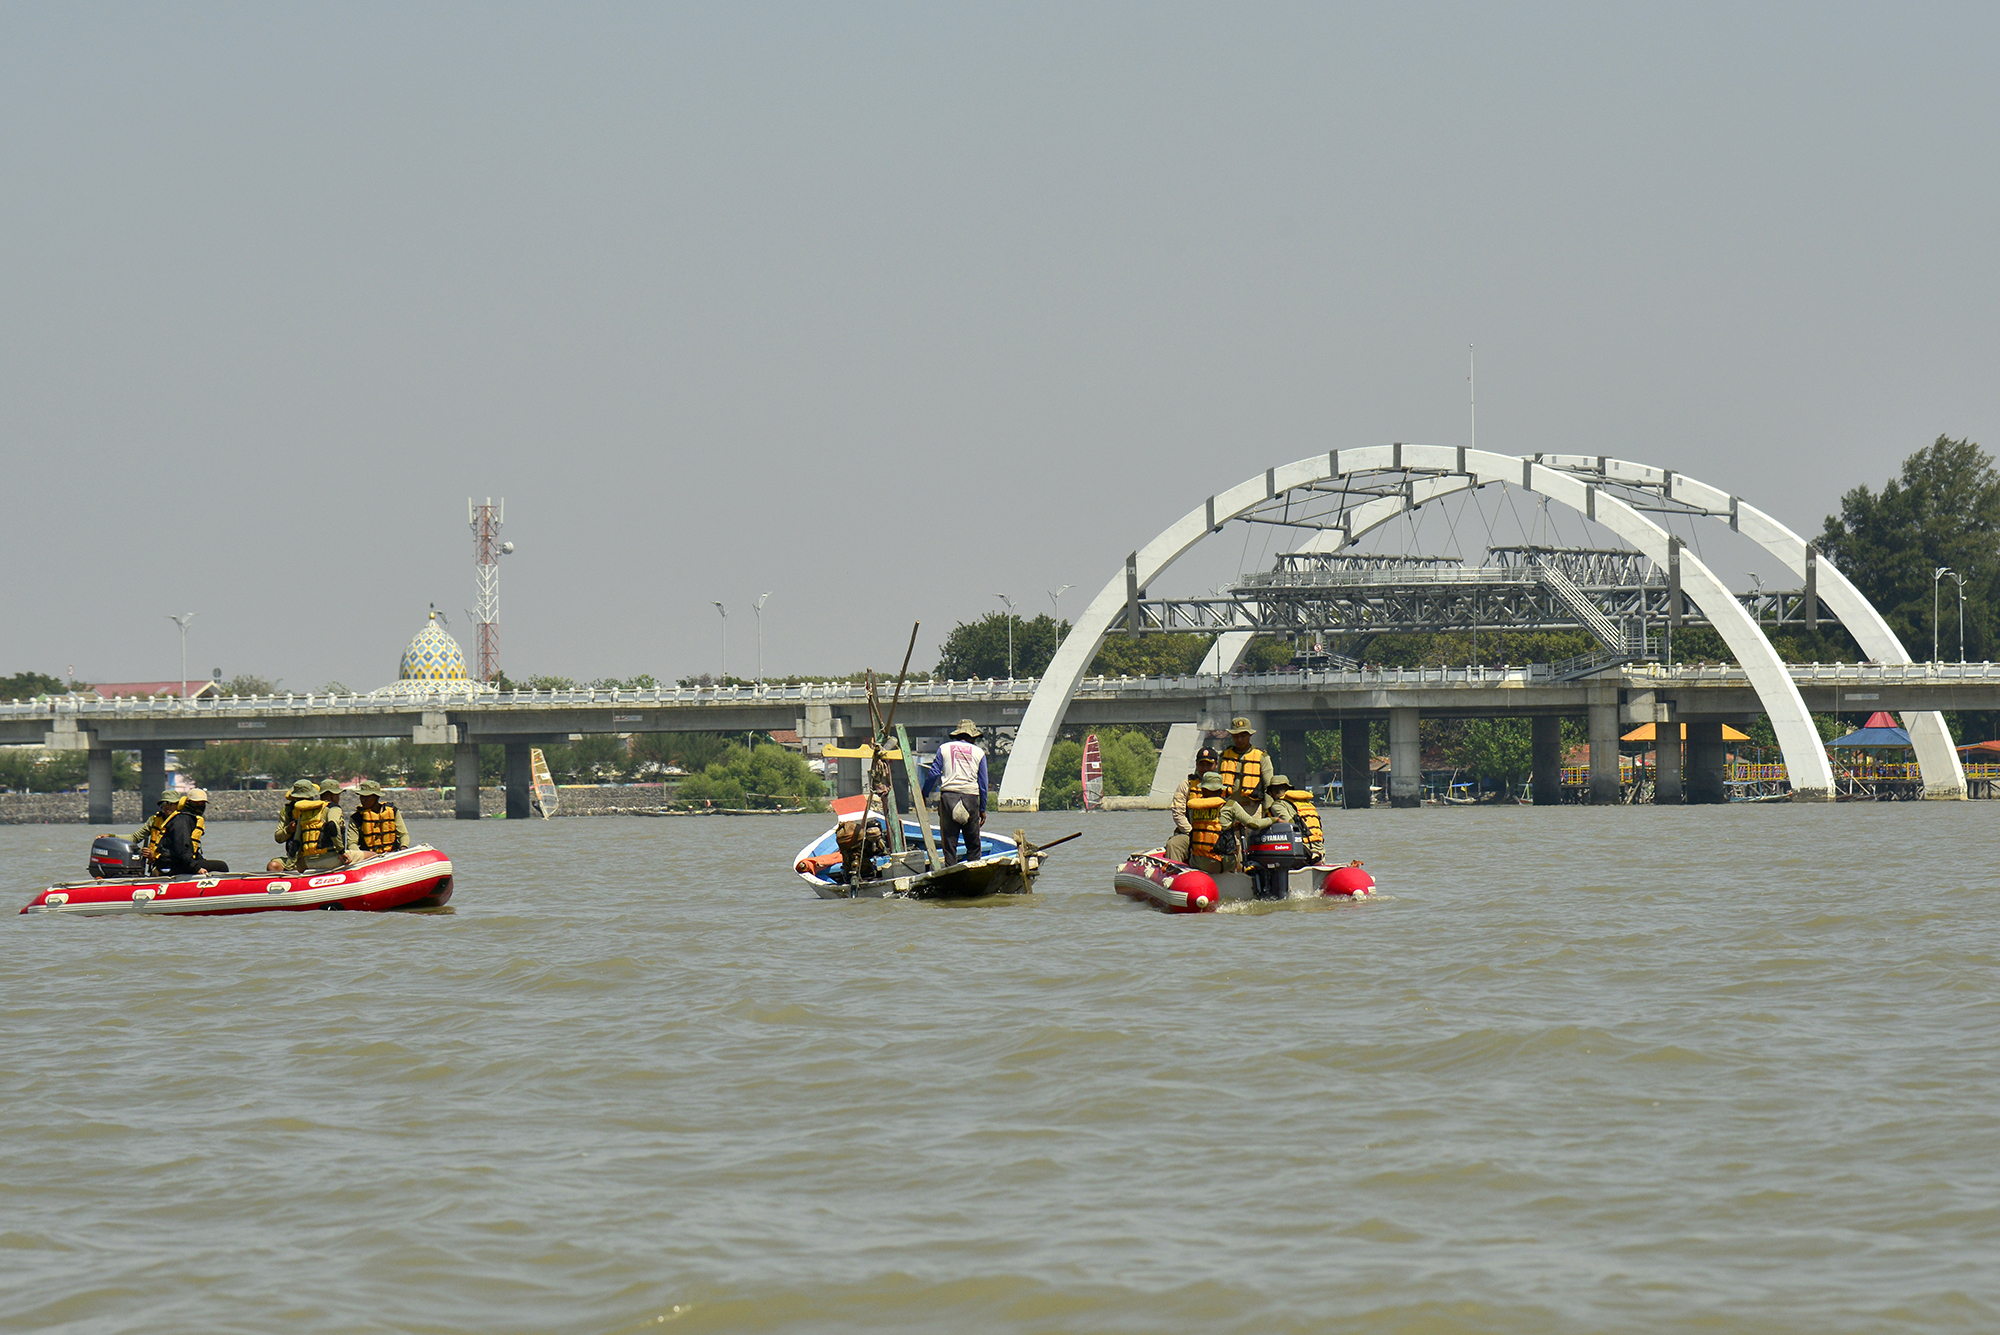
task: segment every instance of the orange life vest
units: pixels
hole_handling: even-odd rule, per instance
[[[357,828],[361,850],[372,853],[392,851],[396,845],[396,808],[385,803],[374,813],[363,807],[355,812],[352,819]]]
[[[1220,820],[1221,809],[1227,799],[1219,796],[1191,796],[1188,801],[1188,817],[1191,829],[1190,856],[1214,858],[1216,847],[1222,831]]]
[[[1262,787],[1266,776],[1265,753],[1253,746],[1248,752],[1238,752],[1233,746],[1224,751],[1218,762],[1217,771],[1225,779],[1226,794],[1248,807],[1252,796]]]

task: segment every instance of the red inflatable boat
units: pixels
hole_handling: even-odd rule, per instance
[[[179,877],[120,877],[64,883],[48,888],[22,909],[20,913],[202,915],[317,909],[381,911],[438,907],[450,900],[453,884],[450,858],[431,846],[421,845],[324,872],[232,874]]]
[[[1162,849],[1132,854],[1117,870],[1114,883],[1119,893],[1169,913],[1212,913],[1225,901],[1249,901],[1255,898],[1252,879],[1243,872],[1210,873],[1167,859]],[[1288,898],[1332,897],[1360,899],[1374,893],[1374,878],[1357,864],[1344,866],[1313,865],[1286,872]]]

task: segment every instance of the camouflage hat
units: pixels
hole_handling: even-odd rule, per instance
[[[356,791],[358,797],[380,796],[383,790],[379,782],[372,780],[365,780],[358,785]]]
[[[287,794],[290,799],[317,799],[319,792],[318,784],[309,779],[300,779],[293,784]]]
[[[342,792],[341,784],[336,780],[330,778],[318,784],[318,791],[321,796],[333,798],[338,798]]]
[[[956,727],[949,733],[953,737],[961,737],[976,739],[982,736],[982,732],[976,724],[970,719],[962,719]]]
[[[1230,734],[1252,733],[1256,730],[1252,727],[1250,720],[1245,717],[1239,716],[1232,719],[1229,726]]]
[[[1226,789],[1227,785],[1226,781],[1220,773],[1212,771],[1201,776],[1200,785],[1204,791],[1220,791]]]

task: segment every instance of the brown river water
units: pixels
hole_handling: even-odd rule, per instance
[[[1181,1332],[1992,1331],[2000,1327],[2000,804],[1374,811],[1331,816],[1331,847],[1364,858],[1383,886],[1376,902],[1264,906],[1170,918],[1114,896],[1110,873],[1125,849],[1157,839],[1162,815],[1046,813],[1020,821],[1038,838],[1088,831],[1054,855],[1033,899],[973,906],[818,902],[787,867],[825,818],[432,823],[412,831],[454,856],[458,891],[451,915],[276,914],[222,919],[9,919],[0,978],[0,1329],[90,1332],[451,1332],[824,1331]],[[9,909],[83,868],[88,829],[0,827]],[[212,851],[244,866],[268,854],[261,824],[213,828]]]

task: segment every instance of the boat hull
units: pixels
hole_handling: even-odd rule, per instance
[[[1253,901],[1256,897],[1253,880],[1244,872],[1208,872],[1168,859],[1161,850],[1131,854],[1114,874],[1114,888],[1121,894],[1165,912],[1178,914],[1214,912],[1225,903]],[[1373,892],[1373,879],[1355,868],[1314,865],[1287,872],[1287,898],[1364,898]]]
[[[91,916],[122,914],[211,916],[263,912],[332,909],[375,912],[440,907],[450,900],[453,888],[452,864],[447,856],[429,845],[421,845],[323,872],[234,874],[215,876],[120,878],[62,883],[45,890],[20,911],[24,914],[61,914]]]

